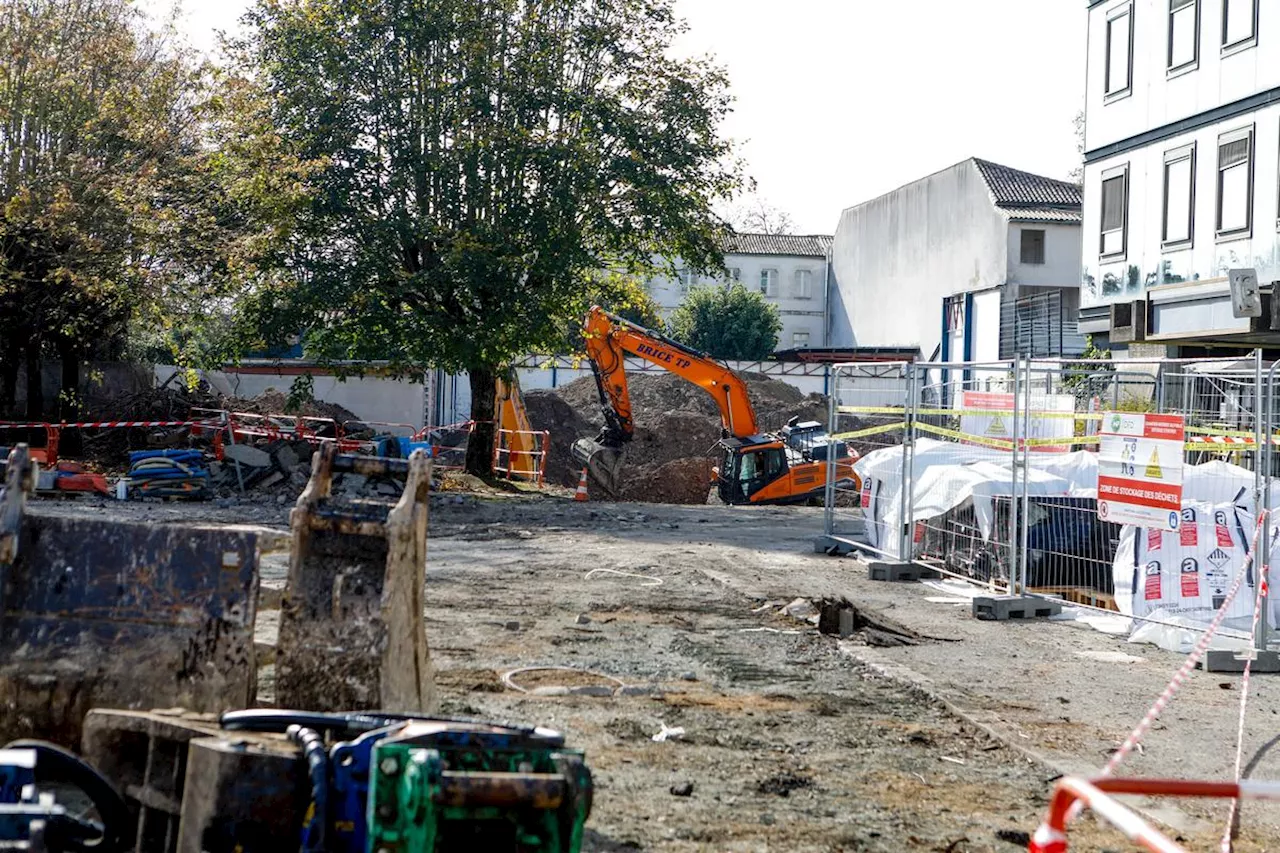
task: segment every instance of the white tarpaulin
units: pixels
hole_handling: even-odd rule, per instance
[[[991,537],[994,518],[994,498],[1014,496],[1011,452],[922,438],[916,442],[913,470],[912,518],[921,521],[940,516],[972,499],[976,518],[984,539]],[[902,521],[902,446],[874,450],[854,466],[864,485],[863,506],[869,545],[897,559]],[[1032,497],[1096,498],[1097,456],[1092,452],[1080,451],[1068,454],[1032,455],[1027,493]],[[1254,473],[1219,460],[1184,468],[1183,493],[1188,503],[1231,503],[1253,513]],[[1272,506],[1280,509],[1280,483],[1273,490]]]
[[[990,538],[994,515],[994,498],[1015,496],[1015,485],[1009,452],[928,439],[918,439],[913,464],[912,517],[921,520],[937,517],[972,500],[976,518],[984,538]],[[857,462],[855,469],[864,482],[864,500],[869,544],[892,557],[899,557],[899,531],[902,525],[902,446],[877,450]],[[1097,465],[1091,453],[1082,452],[1037,458],[1028,476],[1027,493],[1033,497],[1092,497]],[[1021,495],[1021,484],[1017,484],[1017,495]]]

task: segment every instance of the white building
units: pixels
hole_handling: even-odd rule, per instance
[[[1189,356],[1205,346],[1280,342],[1268,310],[1262,318],[1235,318],[1230,305],[1228,271],[1255,268],[1265,294],[1280,276],[1277,230],[1280,208],[1280,2],[1253,0],[1089,0],[1084,196],[1085,200],[1081,329],[1115,345],[1144,341],[1166,346],[1177,345]]]
[[[732,235],[727,246],[724,261],[732,280],[763,293],[768,301],[778,306],[783,324],[777,347],[778,351],[826,347],[828,289],[830,282],[828,261],[832,237],[819,235],[778,235],[741,233]],[[720,285],[725,283],[684,269],[676,279],[661,277],[649,281],[649,292],[660,307],[665,321],[694,287]]]
[[[926,360],[991,361],[1021,354],[1041,357],[1079,354],[1085,343],[1077,333],[1081,200],[1078,186],[980,160],[970,159],[843,212],[834,240],[831,347],[918,347]]]

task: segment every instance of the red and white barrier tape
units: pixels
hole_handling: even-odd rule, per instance
[[[1243,758],[1243,743],[1246,720],[1247,701],[1249,697],[1251,668],[1253,656],[1246,658],[1242,674],[1241,695],[1234,770],[1235,783],[1240,783]],[[1268,592],[1269,568],[1269,554],[1266,554],[1262,565],[1260,581],[1256,589],[1250,637],[1256,636],[1264,599]],[[1240,803],[1239,797],[1232,800],[1220,848],[1222,853],[1232,853],[1233,843],[1233,831]]]
[[[61,429],[70,428],[141,428],[191,426],[196,422],[189,421],[104,421],[102,422],[62,422],[18,423],[0,422],[0,429],[24,429],[47,428]]]
[[[1109,777],[1142,740],[1150,728],[1171,701],[1207,650],[1209,645],[1225,618],[1229,608],[1240,589],[1257,552],[1263,523],[1267,514],[1266,510],[1259,515],[1253,538],[1253,545],[1216,615],[1181,667],[1138,725],[1121,746],[1111,757],[1101,773],[1101,778]],[[1077,801],[1072,807],[1069,819],[1076,819],[1084,807],[1082,802]]]

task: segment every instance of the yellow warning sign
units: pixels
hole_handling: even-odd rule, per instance
[[[1145,470],[1145,477],[1155,479],[1162,479],[1163,475],[1158,456],[1158,450],[1153,448],[1152,456],[1148,465]]]
[[[997,414],[986,431],[987,436],[1007,436],[1008,434],[1001,416]]]

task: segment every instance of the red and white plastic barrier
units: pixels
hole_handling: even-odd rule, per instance
[[[1100,818],[1114,827],[1132,841],[1155,853],[1185,853],[1184,848],[1164,836],[1141,817],[1114,798],[1116,794],[1208,798],[1258,799],[1280,801],[1280,783],[1248,780],[1237,782],[1205,782],[1181,780],[1106,778],[1087,780],[1075,777],[1065,777],[1057,785],[1045,820],[1036,831],[1028,848],[1028,853],[1068,853],[1067,827],[1074,814],[1087,807]]]

